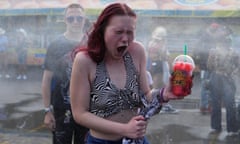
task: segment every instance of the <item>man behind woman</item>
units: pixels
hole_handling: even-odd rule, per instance
[[[48,48],[44,64],[44,72],[42,82],[42,94],[44,105],[45,116],[44,119],[44,123],[49,130],[53,132],[53,144],[72,144],[72,140],[74,144],[83,144],[88,129],[76,123],[73,118],[70,104],[69,89],[71,70],[72,63],[71,54],[74,49],[79,45],[85,45],[84,32],[84,27],[86,20],[84,10],[79,4],[71,4],[64,10],[64,21],[66,25],[66,31],[51,43]]]

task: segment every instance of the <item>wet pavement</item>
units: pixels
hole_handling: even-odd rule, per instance
[[[240,135],[232,136],[228,136],[226,132],[225,116],[225,112],[223,110],[223,132],[222,132],[218,134],[211,133],[210,125],[210,115],[202,115],[199,111],[198,109],[180,109],[180,110],[179,114],[159,114],[153,117],[150,122],[148,128],[148,135],[149,139],[151,142],[151,144],[239,144],[240,142]]]
[[[0,144],[51,144],[51,134],[47,131],[43,125],[43,119],[41,91],[41,79],[42,73],[41,69],[30,69],[28,80],[15,80],[15,78],[9,79],[0,79]],[[177,101],[171,101],[172,105],[179,110],[179,114],[158,114],[150,119],[147,134],[147,136],[151,144],[240,144],[240,135],[232,136],[228,136],[226,132],[225,112],[223,108],[223,119],[222,123],[223,127],[223,131],[219,134],[214,134],[210,133],[210,115],[202,115],[199,111],[199,98],[200,88],[198,78],[195,78],[192,96],[191,94],[183,100]]]

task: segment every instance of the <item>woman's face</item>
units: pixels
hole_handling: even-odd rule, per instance
[[[115,59],[120,59],[126,53],[127,49],[130,44],[134,39],[135,28],[136,24],[136,20],[134,17],[126,16],[113,16],[110,20],[105,30],[104,37],[106,48],[107,51],[106,56],[109,56]]]

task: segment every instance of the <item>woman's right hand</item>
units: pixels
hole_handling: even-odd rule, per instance
[[[123,135],[129,138],[134,138],[132,139],[140,138],[144,137],[146,132],[147,124],[147,122],[143,116],[139,115],[140,116],[134,116],[127,124],[125,133]]]
[[[45,126],[52,131],[56,130],[55,129],[55,125],[56,127],[55,123],[55,119],[54,116],[52,112],[47,112],[45,115],[44,122]]]

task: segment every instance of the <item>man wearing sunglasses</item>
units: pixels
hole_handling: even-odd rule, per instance
[[[71,113],[69,90],[70,78],[72,62],[70,55],[74,49],[80,45],[83,45],[84,29],[85,24],[86,20],[84,10],[81,5],[77,4],[71,4],[65,9],[64,16],[64,21],[66,25],[66,30],[63,34],[58,37],[49,45],[46,56],[44,64],[44,70],[42,82],[42,95],[43,99],[45,116],[44,119],[44,125],[52,131],[53,135],[53,144],[72,144],[72,140],[74,144],[83,144],[84,142],[85,134],[87,133],[88,129],[77,124],[75,122],[72,116],[72,111]]]

